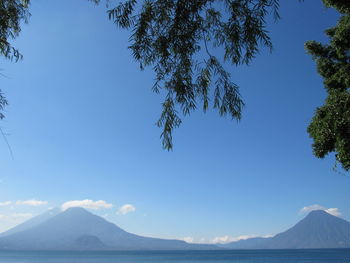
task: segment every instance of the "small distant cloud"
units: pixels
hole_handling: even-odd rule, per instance
[[[316,210],[324,210],[325,208],[323,206],[316,204],[312,205],[303,207],[300,211],[300,213],[306,213]]]
[[[299,212],[302,213],[308,213],[315,210],[322,210],[332,215],[339,217],[341,216],[341,213],[338,208],[327,208],[318,204],[314,204],[314,205],[307,206],[302,208]]]
[[[12,201],[7,201],[3,202],[0,202],[0,206],[8,206],[12,204]]]
[[[338,208],[329,208],[325,210],[326,212],[332,215],[339,217],[341,216],[341,213]]]
[[[66,202],[61,205],[61,208],[63,211],[69,208],[74,207],[80,207],[89,209],[93,209],[95,210],[111,208],[113,205],[103,200],[94,201],[92,200],[86,199],[84,200],[74,200]]]
[[[202,238],[186,237],[181,238],[179,239],[182,240],[188,243],[201,244],[210,243],[210,241],[208,239]]]
[[[16,201],[15,205],[21,205],[36,206],[47,205],[48,203],[47,201],[43,201],[34,199],[29,199],[31,200],[23,200],[25,201],[20,200]]]
[[[133,212],[136,210],[136,207],[131,204],[126,204],[122,206],[118,209],[117,214],[121,214],[124,215],[128,213]]]
[[[261,237],[266,238],[274,236],[272,235],[266,235],[262,236],[256,235],[243,235],[232,237],[234,236],[224,235],[226,236],[222,236],[211,238],[213,239],[205,238],[200,238],[196,239],[192,237],[185,237],[180,240],[183,240],[188,243],[192,243],[211,244],[224,244],[241,240],[245,240],[250,238]]]
[[[224,244],[232,242],[234,242],[242,240],[247,240],[245,239],[260,237],[257,235],[242,235],[234,237],[226,235],[225,236],[217,237],[216,237],[210,241],[210,243],[217,244]],[[267,236],[259,236],[262,237],[270,237],[270,235],[265,235]]]
[[[192,237],[184,237],[182,240],[188,243],[194,243],[194,238]]]
[[[233,237],[226,235],[225,236],[217,237],[213,238],[210,242],[211,243],[218,244],[216,243],[223,244],[224,244],[239,240],[239,238]]]

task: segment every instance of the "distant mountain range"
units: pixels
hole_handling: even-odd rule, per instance
[[[59,213],[52,211],[32,219],[0,235],[0,249],[17,250],[190,250],[217,249],[217,247],[212,245],[208,245],[190,244],[180,240],[170,240],[144,237],[129,233],[123,230],[117,226],[107,221],[103,218],[93,214],[82,208],[75,207]]]
[[[190,244],[180,240],[172,240],[144,237],[129,233],[100,217],[91,213],[84,209],[75,207],[62,212],[59,210],[51,210],[43,214],[33,218],[1,234],[0,235],[0,249],[3,250],[201,250],[224,249],[287,249],[310,248],[350,248],[350,223],[344,220],[329,214],[323,211],[313,211],[293,227],[282,233],[270,238],[252,238],[218,246],[203,244]]]
[[[309,213],[306,217],[291,228],[270,238],[252,238],[223,245],[222,247],[230,249],[290,249],[313,248],[350,248],[350,223],[338,217],[332,215],[322,210],[317,210]]]

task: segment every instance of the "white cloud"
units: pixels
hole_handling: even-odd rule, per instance
[[[216,243],[224,244],[232,242],[241,240],[245,240],[251,238],[257,237],[257,235],[243,235],[235,237],[230,237],[232,236],[224,235],[226,236],[216,237],[213,239],[212,239],[210,243],[218,244]]]
[[[218,243],[223,244],[228,243],[239,240],[239,238],[233,237],[226,235],[225,236],[217,237],[213,238],[210,242],[210,243],[214,243],[214,244]]]
[[[324,210],[325,208],[323,206],[316,204],[308,206],[302,208],[300,211],[300,213],[306,213],[316,210]]]
[[[325,207],[318,204],[314,204],[314,205],[307,206],[302,208],[300,211],[300,213],[307,213],[316,210],[322,210],[330,214],[338,217],[341,216],[341,213],[338,208],[325,208]]]
[[[325,210],[326,212],[332,215],[339,217],[341,216],[341,213],[338,208],[329,208]]]
[[[185,237],[181,239],[189,243],[193,243],[210,244],[224,244],[241,240],[245,240],[250,238],[261,237],[267,238],[270,237],[274,236],[272,235],[266,235],[262,236],[254,235],[244,235],[233,237],[234,236],[224,235],[226,236],[222,236],[211,238],[213,239],[205,238],[200,238],[196,239],[192,237]]]
[[[20,200],[16,201],[15,205],[21,205],[36,206],[47,205],[48,203],[47,201],[43,201],[34,199],[29,199],[31,200],[23,200],[25,201]]]
[[[182,240],[188,243],[194,243],[194,238],[192,237],[184,237]]]
[[[0,202],[0,206],[8,206],[12,204],[12,201],[7,201],[3,202]]]
[[[207,239],[203,238],[186,237],[180,238],[180,240],[182,240],[188,243],[209,243],[209,241]]]
[[[117,214],[121,214],[124,215],[128,213],[133,212],[136,210],[136,207],[131,204],[126,204],[124,205],[118,209],[118,210]]]
[[[103,200],[94,201],[92,200],[86,199],[84,200],[74,200],[66,202],[61,205],[61,208],[63,211],[69,208],[74,207],[80,207],[97,210],[99,209],[106,208],[111,208],[113,205]]]

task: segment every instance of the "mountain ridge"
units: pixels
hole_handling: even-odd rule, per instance
[[[229,243],[222,246],[222,247],[230,249],[282,249],[327,248],[350,248],[350,222],[330,214],[322,210],[316,210],[310,212],[308,215],[292,227],[283,232],[279,233],[272,237],[268,238],[253,238]]]
[[[75,207],[61,212],[54,210],[49,213],[45,213],[29,220],[5,232],[0,234],[0,250],[114,250],[202,250],[225,249],[290,249],[313,248],[350,248],[350,222],[335,216],[329,214],[321,210],[310,212],[307,216],[285,231],[268,238],[259,237],[242,240],[223,245],[218,246],[207,244],[193,244],[180,240],[176,240],[145,237],[130,233],[103,218],[92,213],[83,208]]]

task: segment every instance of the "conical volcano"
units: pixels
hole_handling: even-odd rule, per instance
[[[288,249],[311,248],[350,248],[350,223],[347,221],[332,215],[322,210],[317,210],[311,212],[294,226],[286,231],[278,234],[270,238],[253,238],[230,243],[224,246],[227,248],[236,249]]]

